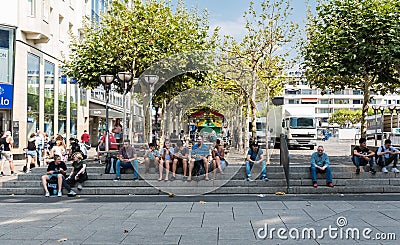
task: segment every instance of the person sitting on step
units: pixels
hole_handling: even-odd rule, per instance
[[[199,135],[197,138],[197,143],[192,146],[191,156],[191,160],[189,162],[189,175],[187,181],[191,181],[192,179],[192,172],[194,168],[194,166],[202,165],[204,167],[205,173],[205,180],[207,181],[209,180],[208,173],[209,162],[210,162],[209,158],[210,154],[210,150],[208,146],[204,144],[202,136]]]
[[[314,152],[311,156],[311,165],[310,170],[311,172],[313,185],[315,188],[318,187],[316,174],[319,173],[326,173],[326,182],[328,187],[333,187],[332,180],[332,172],[330,167],[330,163],[328,155],[325,152],[324,154],[324,150],[323,146],[318,146],[317,148],[317,152]]]
[[[400,172],[397,168],[398,158],[398,154],[400,154],[399,150],[398,150],[391,145],[391,143],[392,143],[390,139],[386,139],[383,146],[379,147],[378,152],[377,150],[378,162],[382,167],[382,172],[384,173],[388,173],[387,166],[393,162],[393,166],[391,170],[392,172],[396,173],[400,173]],[[378,160],[381,159],[381,161]]]
[[[370,172],[373,174],[377,173],[376,172],[373,167],[374,167],[374,161],[373,157],[375,154],[374,152],[366,147],[366,138],[360,138],[359,141],[359,146],[354,147],[352,159],[353,163],[356,167],[356,174],[360,174],[360,166],[366,166],[368,163],[370,166]]]
[[[177,145],[174,150],[174,158],[172,166],[172,174],[171,181],[175,180],[176,176],[176,171],[178,164],[182,164],[183,170],[183,180],[186,180],[187,178],[186,173],[187,175],[188,161],[189,153],[189,149],[183,145],[181,141],[179,141],[178,140]]]
[[[45,191],[45,196],[49,198],[50,194],[47,187],[47,181],[53,180],[57,181],[58,185],[58,197],[62,197],[62,188],[66,188],[68,191],[68,196],[75,196],[76,194],[69,185],[66,181],[65,176],[67,172],[67,168],[65,162],[61,161],[61,156],[57,155],[54,155],[53,160],[54,161],[49,162],[46,174],[41,177],[43,187]]]
[[[132,145],[131,147],[130,140],[126,138],[123,142],[123,147],[120,148],[119,153],[119,158],[116,163],[116,176],[114,180],[115,181],[121,180],[120,179],[120,171],[121,167],[126,168],[130,168],[134,170],[133,178],[134,182],[139,180],[138,169],[139,168],[138,163],[137,157],[136,150]]]
[[[69,185],[73,186],[77,182],[79,183],[77,187],[78,190],[82,190],[82,183],[88,179],[86,169],[86,165],[87,167],[86,161],[83,160],[83,155],[79,152],[77,152],[72,155],[73,164],[72,162],[72,168],[71,172],[69,176],[66,180]]]
[[[163,177],[163,170],[165,165],[165,172],[166,170],[165,179],[163,180],[167,181],[169,180],[169,176],[170,164],[171,164],[173,160],[174,148],[170,145],[170,141],[166,139],[160,153],[161,157],[161,159],[159,163],[159,177],[158,181],[161,181]]]
[[[248,151],[246,159],[246,181],[252,181],[251,176],[251,170],[256,163],[256,165],[260,164],[262,169],[261,175],[261,179],[265,181],[269,181],[269,180],[266,175],[266,162],[264,159],[262,148],[261,150],[257,141],[253,141],[251,144],[250,148]]]
[[[150,165],[151,165],[155,168],[159,166],[160,157],[160,153],[156,149],[156,147],[154,143],[149,143],[149,148],[145,153],[144,157],[145,171],[146,174],[149,173]]]

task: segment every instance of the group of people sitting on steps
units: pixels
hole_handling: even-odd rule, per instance
[[[380,146],[375,152],[370,149],[366,146],[367,138],[360,138],[358,146],[354,147],[352,157],[352,163],[356,166],[356,170],[355,174],[358,175],[360,174],[360,167],[364,167],[364,172],[369,168],[369,172],[373,175],[377,174],[375,168],[381,168],[382,173],[388,173],[389,171],[388,167],[392,164],[390,171],[394,173],[400,173],[400,171],[397,169],[399,150],[393,147],[390,139],[386,139],[384,142],[384,145]],[[324,150],[323,146],[318,146],[317,151],[312,154],[311,159],[311,165],[310,169],[312,177],[313,186],[318,187],[316,175],[318,173],[326,173],[326,178],[327,186],[333,187],[332,180],[332,173],[330,165],[329,158],[327,154],[323,152]]]
[[[183,171],[182,176],[182,181],[191,181],[193,173],[197,174],[199,173],[205,175],[205,180],[209,181],[209,170],[213,170],[213,175],[212,179],[216,178],[217,168],[222,176],[224,174],[223,169],[227,166],[227,162],[225,160],[225,150],[219,139],[216,140],[212,149],[205,145],[201,136],[199,136],[196,143],[192,146],[191,152],[181,141],[176,142],[176,146],[173,146],[169,140],[165,140],[163,147],[158,151],[154,143],[149,143],[149,148],[144,155],[145,173],[149,173],[151,167],[155,168],[159,175],[158,181],[174,181],[177,177],[177,169],[181,167]],[[134,173],[133,177],[136,182],[139,178],[138,169],[138,161],[135,148],[131,146],[129,140],[124,140],[123,145],[119,151],[119,157],[116,163],[116,176],[114,181],[119,181],[121,177],[120,172],[121,167],[133,169]]]

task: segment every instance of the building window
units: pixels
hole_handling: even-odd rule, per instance
[[[0,26],[0,83],[13,83],[13,66],[14,58],[13,60],[14,52],[14,30],[10,29],[2,29]]]
[[[39,97],[40,87],[40,57],[30,53],[28,53],[27,60],[28,67],[27,74],[27,129],[27,135],[37,132],[36,131],[39,127],[39,101],[40,95]]]
[[[64,18],[63,16],[59,15],[59,40],[63,43],[65,38],[64,37],[65,34],[63,22]]]
[[[27,0],[27,15],[31,17],[35,17],[35,0]]]
[[[312,90],[310,89],[302,89],[301,94],[306,95],[312,95]]]
[[[49,5],[49,0],[42,0],[42,14],[43,22],[44,20],[47,24],[49,21],[50,8]]]
[[[321,99],[320,102],[320,104],[330,104],[329,99]]]
[[[334,94],[337,95],[344,95],[344,91],[335,91]]]
[[[353,95],[363,95],[363,91],[359,90],[353,90]]]
[[[288,102],[288,104],[300,104],[300,101],[297,99],[289,99]]]
[[[300,94],[300,90],[298,89],[286,89],[285,92],[286,95],[295,95]]]
[[[363,104],[363,100],[353,100],[353,104]]]
[[[54,63],[48,62],[50,61],[45,60],[45,67],[44,65],[45,72],[44,76],[45,80],[44,89],[44,105],[45,103],[44,110],[44,132],[45,132],[50,136],[52,136],[54,132],[54,99],[55,92],[54,94],[55,85],[54,87],[55,73],[55,67]]]
[[[334,99],[334,104],[349,104],[349,99]]]
[[[319,113],[329,113],[329,108],[319,108]]]
[[[77,136],[77,113],[78,95],[78,86],[76,83],[74,84],[73,85],[71,81],[70,88],[70,132],[71,136]]]
[[[62,135],[66,133],[66,129],[67,125],[66,126],[67,114],[67,75],[66,77],[65,72],[63,69],[59,69],[59,82],[60,80],[58,95],[58,133]]]

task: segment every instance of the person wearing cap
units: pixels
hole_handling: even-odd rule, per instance
[[[0,177],[4,175],[3,171],[4,163],[5,161],[9,161],[10,166],[11,176],[13,176],[15,175],[14,171],[13,156],[11,150],[13,147],[13,138],[11,137],[11,133],[10,131],[6,131],[2,136],[0,139],[0,140],[1,156]]]
[[[77,182],[79,183],[77,187],[78,190],[82,190],[82,183],[88,179],[86,169],[87,165],[85,160],[83,160],[83,155],[79,152],[75,152],[77,153],[73,153],[72,158],[73,159],[72,168],[70,175],[68,176],[66,180],[69,185],[72,186]]]
[[[265,162],[262,149],[261,150],[257,141],[253,141],[249,150],[248,151],[246,161],[246,181],[252,181],[251,176],[251,170],[255,163],[255,165],[260,164],[262,168],[261,178],[264,182],[269,180],[266,176],[266,162]]]

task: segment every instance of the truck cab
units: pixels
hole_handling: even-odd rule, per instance
[[[287,116],[282,120],[282,125],[283,131],[287,138],[288,145],[290,148],[299,147],[308,147],[313,150],[316,145],[317,133],[317,121],[315,117],[309,116]]]

